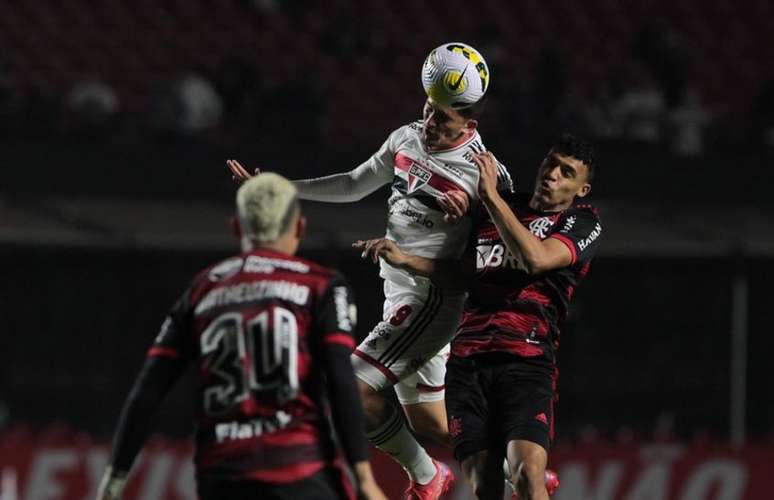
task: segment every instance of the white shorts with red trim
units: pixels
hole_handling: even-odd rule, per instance
[[[445,397],[445,385],[446,363],[450,354],[450,345],[447,344],[416,372],[401,381],[394,387],[398,399],[401,405],[408,405],[429,402],[442,401]]]
[[[438,400],[443,398],[442,391],[448,345],[454,335],[460,320],[465,298],[465,293],[452,293],[429,284],[411,287],[402,286],[385,279],[384,286],[385,299],[382,319],[354,351],[352,358],[356,375],[377,391],[404,382],[399,390],[404,392],[403,397],[408,401]],[[413,391],[421,392],[422,396],[412,394]],[[446,354],[435,356],[446,349]]]

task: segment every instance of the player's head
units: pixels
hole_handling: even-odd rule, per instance
[[[584,197],[590,192],[595,168],[595,156],[591,144],[570,134],[563,134],[552,147],[539,167],[532,199],[543,209],[558,210],[566,208],[571,205],[575,197]]]
[[[301,214],[296,187],[282,176],[271,172],[260,174],[248,180],[239,188],[236,198],[236,211],[239,233],[243,251],[247,251],[257,248],[269,248],[289,254],[295,254],[306,224],[305,218]]]
[[[431,150],[441,150],[453,147],[473,134],[478,125],[478,119],[485,105],[483,100],[469,107],[457,109],[437,103],[429,96],[423,108],[423,130],[422,135],[425,145]]]

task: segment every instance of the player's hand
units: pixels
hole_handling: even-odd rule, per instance
[[[108,466],[103,475],[97,490],[97,500],[121,500],[123,491],[126,481],[126,473],[121,473],[114,471],[112,467]]]
[[[395,266],[400,266],[406,261],[407,255],[401,251],[395,242],[386,238],[374,238],[376,239],[360,240],[356,241],[351,245],[355,248],[362,250],[361,258],[365,259],[370,258],[374,263],[378,263],[380,257],[384,259],[389,264]]]
[[[443,194],[437,201],[445,213],[444,217],[444,221],[451,224],[455,224],[459,222],[464,215],[466,214],[470,207],[469,198],[465,192],[460,190],[453,190]]]
[[[360,493],[359,498],[366,500],[387,500],[387,497],[376,483],[375,481],[370,481],[360,484]]]
[[[483,201],[490,200],[498,195],[497,190],[498,174],[497,161],[492,153],[487,151],[483,153],[473,155],[473,162],[478,166],[480,173],[478,188],[478,192],[479,196]]]
[[[358,500],[387,500],[387,498],[374,479],[372,470],[368,461],[361,461],[353,464],[353,471],[359,486],[358,490]]]
[[[232,180],[240,184],[246,181],[255,175],[259,175],[261,170],[257,167],[251,175],[237,160],[230,159],[226,160],[226,164],[232,174]]]

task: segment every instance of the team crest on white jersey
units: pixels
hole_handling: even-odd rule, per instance
[[[408,187],[407,192],[410,194],[426,185],[432,176],[432,172],[420,166],[416,162],[412,162],[411,166],[408,171],[407,181]]]
[[[529,226],[529,230],[536,236],[544,240],[547,236],[547,233],[552,227],[554,223],[549,217],[540,217],[530,222]]]

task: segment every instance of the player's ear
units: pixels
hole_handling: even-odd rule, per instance
[[[466,123],[466,128],[471,131],[476,129],[478,125],[478,121],[475,119],[468,119]]]
[[[296,224],[296,232],[295,236],[300,240],[304,235],[306,231],[307,223],[307,218],[303,215],[299,215]]]
[[[588,183],[584,183],[579,189],[576,194],[577,194],[577,196],[582,198],[588,195],[591,191],[591,185]]]
[[[232,215],[230,218],[230,225],[232,233],[239,242],[242,237],[242,232],[240,223],[238,217]]]

